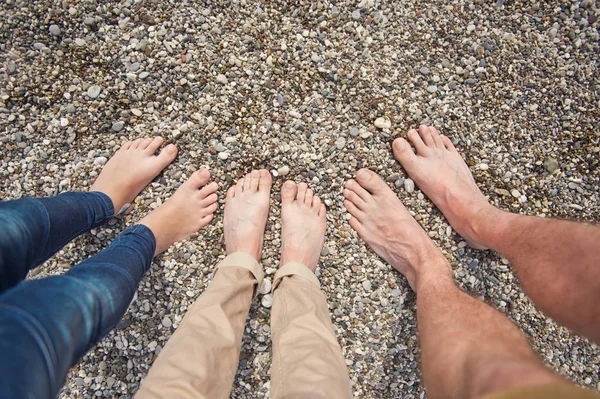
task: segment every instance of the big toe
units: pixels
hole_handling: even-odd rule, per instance
[[[297,191],[297,187],[296,183],[290,180],[291,181],[286,181],[282,187],[281,194],[282,202],[284,205],[287,204],[292,204],[295,199]]]
[[[413,150],[408,141],[403,138],[397,138],[393,143],[393,152],[396,160],[397,160],[405,167],[412,165],[416,161],[417,157]]]
[[[362,169],[358,171],[356,181],[364,188],[373,194],[383,193],[386,189],[389,190],[389,189],[382,179],[375,173],[368,169]]]
[[[272,178],[270,172],[265,169],[261,169],[260,171],[259,169],[260,178],[258,187],[259,191],[270,191],[272,184]]]
[[[203,186],[209,181],[210,177],[210,172],[205,168],[201,168],[192,174],[192,175],[185,184],[189,185],[192,189],[198,189]]]

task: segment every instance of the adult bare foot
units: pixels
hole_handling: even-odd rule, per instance
[[[192,174],[190,178],[183,184],[176,191],[165,203],[142,219],[139,223],[144,225],[151,229],[156,239],[156,247],[155,256],[164,251],[175,242],[183,240],[207,225],[213,218],[213,214],[217,208],[217,193],[218,185],[214,182],[206,185],[211,176],[207,169],[203,168]]]
[[[168,165],[174,160],[177,154],[177,147],[170,143],[158,155],[154,155],[163,142],[163,137],[141,138],[132,141],[126,142],[113,156],[105,166],[89,191],[101,191],[110,197],[113,203],[115,214],[119,212],[124,206],[132,201],[147,184],[151,181]]]
[[[227,193],[224,216],[224,234],[227,253],[246,252],[253,256],[259,262],[261,255],[265,229],[269,211],[272,180],[270,173],[266,170],[261,170],[254,170],[238,181],[236,185],[231,187]]]
[[[315,271],[325,239],[326,223],[326,207],[321,201],[305,183],[296,184],[292,181],[286,181],[281,190],[282,206],[282,254],[280,267],[290,262],[296,262],[306,265],[311,271]]]
[[[408,137],[418,151],[416,155],[408,142],[402,138],[396,139],[393,144],[393,149],[395,157],[419,187],[434,203],[442,212],[456,231],[475,249],[488,249],[477,241],[479,226],[488,213],[497,210],[487,200],[478,188],[468,167],[448,137],[439,134],[435,128],[426,126],[420,126],[419,131],[413,130],[408,131]]]
[[[357,181],[349,180],[345,185],[344,196],[346,200],[343,204],[352,217],[348,222],[363,240],[380,256],[406,277],[413,290],[417,291],[417,281],[421,278],[427,276],[442,276],[452,278],[452,270],[448,262],[418,223],[410,214],[395,194],[378,175],[367,169],[361,169],[357,174]]]

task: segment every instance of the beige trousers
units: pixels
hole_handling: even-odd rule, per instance
[[[218,265],[213,280],[205,291],[188,311],[178,328],[162,350],[137,393],[135,398],[199,398],[208,399],[229,397],[238,365],[242,336],[252,299],[261,286],[263,278],[262,266],[251,256],[244,253],[235,253],[228,256]],[[271,370],[271,398],[352,398],[351,387],[347,369],[340,346],[336,339],[325,297],[319,287],[319,281],[306,266],[296,263],[285,264],[276,274],[273,288],[274,301],[271,314],[271,325],[273,348],[273,360]]]

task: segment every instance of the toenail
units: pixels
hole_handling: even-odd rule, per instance
[[[405,147],[405,145],[404,140],[399,139],[394,142],[394,148],[399,151],[403,150]]]
[[[362,180],[364,181],[368,181],[371,177],[371,175],[368,171],[364,170],[362,170],[358,172],[357,177]]]
[[[347,180],[346,186],[349,187],[353,185],[354,183],[354,181],[353,180],[349,180],[348,182]]]
[[[407,133],[412,134],[417,134],[417,131],[414,129],[412,129]]]
[[[291,181],[287,181],[285,182],[283,187],[287,190],[289,190],[293,189],[294,185],[295,184]]]

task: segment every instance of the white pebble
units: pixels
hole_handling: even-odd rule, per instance
[[[266,308],[271,308],[273,303],[273,298],[271,294],[267,294],[263,296],[261,302],[262,306]]]
[[[170,328],[172,326],[172,322],[170,318],[167,316],[165,316],[162,321],[162,325],[167,328]]]
[[[296,119],[301,119],[302,117],[302,116],[298,111],[290,110],[288,113],[289,116]]]
[[[230,154],[227,152],[221,152],[218,154],[218,158],[222,160],[225,160],[229,158]]]
[[[290,168],[287,166],[283,166],[277,169],[278,176],[285,176],[290,173]]]
[[[264,295],[268,294],[271,292],[272,284],[270,279],[269,278],[265,278],[263,281],[263,282],[260,289],[260,293]]]
[[[222,84],[227,84],[228,82],[228,80],[226,76],[222,74],[219,74],[216,79],[217,81],[218,82]]]
[[[412,193],[414,191],[415,187],[415,185],[414,181],[411,180],[413,179],[408,178],[404,180],[404,188],[408,193]]]
[[[382,129],[389,129],[391,126],[391,122],[389,118],[385,117],[380,117],[376,119],[374,123],[375,127]]]

